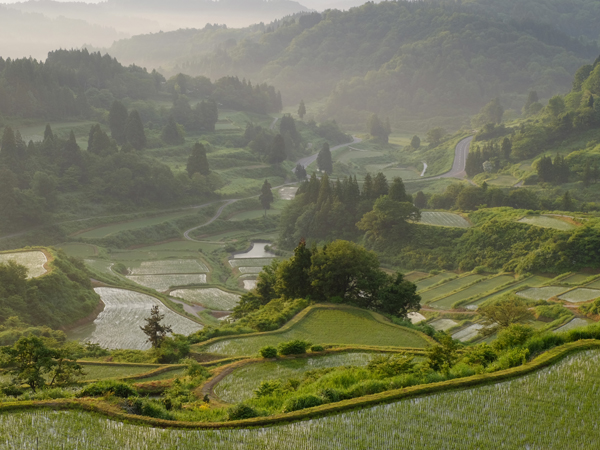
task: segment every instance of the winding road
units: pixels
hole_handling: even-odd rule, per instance
[[[455,149],[455,156],[452,168],[450,171],[438,176],[430,177],[426,177],[422,179],[457,178],[466,178],[466,173],[465,168],[471,142],[475,136],[471,136],[459,141]]]
[[[318,153],[309,156],[301,159],[296,163],[302,165],[305,169],[313,163],[315,162],[318,156]],[[353,142],[348,143],[339,145],[331,148],[330,150],[332,153],[337,150],[348,146],[362,142],[362,139],[353,136]]]

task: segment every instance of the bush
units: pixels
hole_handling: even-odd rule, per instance
[[[287,399],[284,404],[283,411],[286,412],[290,412],[304,409],[319,406],[324,403],[324,398],[314,395],[310,394],[308,395],[298,396]]]
[[[138,392],[130,385],[126,383],[113,380],[105,380],[94,383],[87,386],[79,393],[78,397],[94,397],[103,396],[110,393],[118,397],[125,398],[137,396]]]
[[[260,354],[263,358],[268,359],[276,358],[278,354],[277,348],[276,348],[272,346],[267,346],[260,349]]]
[[[5,385],[0,388],[0,390],[4,395],[8,396],[17,397],[23,394],[24,390],[19,387],[12,385]]]
[[[492,344],[493,348],[497,351],[519,346],[523,345],[534,333],[534,329],[530,326],[517,324],[513,324],[498,333],[498,338]]]
[[[133,414],[151,417],[164,420],[174,420],[173,416],[168,412],[163,404],[157,401],[144,398],[134,398],[130,403],[130,409]]]
[[[557,346],[563,345],[565,343],[565,339],[562,335],[553,333],[545,333],[547,334],[537,335],[532,337],[526,342],[524,346],[528,349],[531,355],[535,355],[548,350]]]
[[[281,355],[305,354],[307,350],[312,345],[309,342],[301,340],[292,340],[294,341],[285,342],[280,344],[278,350]]]
[[[353,398],[359,397],[367,395],[376,394],[388,390],[389,386],[389,382],[381,380],[364,380],[350,387],[347,392],[350,397]]]
[[[322,352],[324,351],[324,347],[321,345],[314,345],[310,347],[311,352]]]
[[[496,362],[489,366],[488,371],[492,372],[495,371],[508,369],[514,367],[520,366],[526,362],[529,355],[529,349],[525,348],[514,348],[509,350],[502,354]]]
[[[228,409],[228,420],[231,421],[247,419],[257,417],[260,415],[255,409],[247,405],[242,403],[234,406]]]

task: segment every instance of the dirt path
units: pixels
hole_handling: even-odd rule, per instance
[[[221,206],[213,217],[207,222],[203,224],[196,227],[190,229],[184,232],[184,238],[190,241],[201,242],[197,240],[190,237],[190,233],[194,232],[194,231],[207,226],[211,224],[219,218],[223,212],[226,207],[240,200],[241,199],[233,199],[227,201]]]
[[[211,401],[215,401],[222,405],[223,401],[214,393],[214,389],[217,384],[234,371],[246,365],[256,363],[256,360],[252,359],[234,363],[225,368],[219,373],[211,379],[200,388],[200,393],[199,398],[204,398],[207,394]]]
[[[180,300],[178,300],[172,297],[169,297],[169,300],[174,303],[183,306],[184,311],[194,316],[198,317],[198,313],[205,310],[207,309],[199,305],[190,305]]]

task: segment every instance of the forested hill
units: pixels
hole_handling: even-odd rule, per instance
[[[334,10],[293,18],[270,25],[248,29],[244,38],[238,29],[231,32],[231,39],[225,40],[226,32],[221,29],[219,44],[215,39],[213,29],[200,30],[182,43],[180,33],[145,36],[116,43],[110,51],[122,59],[134,61],[151,46],[174,39],[180,44],[171,48],[170,62],[173,73],[183,69],[186,73],[220,76],[226,73],[268,81],[281,88],[286,101],[293,104],[300,100],[328,98],[324,113],[348,123],[363,124],[368,111],[391,116],[397,123],[401,118],[441,116],[453,117],[474,112],[493,97],[500,96],[508,108],[520,109],[529,90],[535,89],[543,99],[569,89],[572,76],[585,60],[597,56],[597,44],[585,44],[549,25],[530,21],[504,20],[499,15],[477,13],[469,6],[416,2],[383,2],[378,4],[369,3],[345,12]],[[169,66],[168,57],[163,54],[155,61],[145,59],[143,64]],[[205,54],[208,42],[213,44],[214,52]]]

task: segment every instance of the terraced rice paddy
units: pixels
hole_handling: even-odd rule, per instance
[[[274,345],[294,339],[305,339],[314,344],[337,344],[383,346],[409,347],[422,348],[426,346],[427,342],[424,338],[401,327],[386,324],[376,321],[370,313],[362,310],[348,309],[315,309],[299,322],[286,331],[245,338],[226,339],[202,348],[206,352],[225,355],[240,356],[257,354],[260,348],[269,345]]]
[[[258,388],[262,381],[292,378],[300,378],[302,374],[310,370],[350,365],[355,366],[366,366],[376,354],[363,352],[357,353],[345,353],[322,356],[253,364],[243,367],[234,371],[217,384],[215,392],[220,399],[228,403],[236,403],[252,398],[254,390]]]
[[[404,278],[408,281],[414,282],[420,280],[424,278],[429,277],[429,274],[425,272],[412,272],[405,275]]]
[[[564,220],[558,218],[547,216],[541,215],[539,216],[528,216],[523,218],[519,220],[519,222],[545,228],[551,228],[566,231],[574,229],[576,226]]]
[[[233,257],[236,259],[257,258],[272,258],[276,256],[265,249],[265,247],[269,245],[268,243],[254,243],[249,251],[243,253],[237,254]]]
[[[238,269],[240,273],[245,274],[259,274],[261,271],[262,273],[262,267],[239,267]]]
[[[427,303],[434,299],[448,294],[458,289],[462,289],[469,284],[481,279],[486,278],[482,275],[468,275],[468,276],[455,279],[443,284],[428,291],[420,293],[422,299],[420,303]]]
[[[294,199],[298,190],[298,187],[286,187],[279,189],[279,197],[283,200],[290,201]]]
[[[539,286],[545,283],[551,279],[539,276],[535,276],[520,281],[508,287],[490,295],[477,300],[471,303],[470,305],[478,305],[484,302],[489,300],[496,299],[509,292],[519,288],[523,286],[528,286],[532,287]]]
[[[459,292],[444,298],[429,305],[433,307],[443,309],[450,309],[454,303],[473,297],[482,295],[507,283],[514,282],[515,280],[513,276],[505,275],[507,276],[498,276],[480,282]]]
[[[244,289],[248,290],[249,291],[255,288],[256,286],[257,280],[243,280]]]
[[[144,350],[150,348],[147,337],[139,328],[145,324],[145,318],[149,317],[151,308],[158,305],[161,313],[165,315],[164,323],[172,326],[174,333],[188,335],[202,328],[201,325],[175,313],[167,308],[157,299],[151,296],[132,291],[110,288],[95,288],[106,307],[93,323],[76,329],[69,333],[69,337],[84,342],[89,341],[110,349],[131,349]]]
[[[234,268],[245,266],[243,267],[263,267],[269,265],[274,260],[271,258],[256,258],[252,259],[235,259],[229,260],[229,264]]]
[[[138,375],[150,372],[162,366],[159,365],[149,366],[122,365],[114,364],[93,365],[95,364],[84,364],[84,371],[86,374],[83,379],[84,381],[97,380],[111,378],[121,378]]]
[[[470,326],[453,334],[452,337],[453,339],[463,341],[461,342],[466,342],[471,340],[478,336],[479,332],[484,326],[480,324],[474,324]]]
[[[517,293],[518,296],[528,299],[533,300],[549,300],[550,298],[555,297],[565,292],[569,288],[550,286],[549,287],[533,288],[528,289]]]
[[[206,284],[207,278],[205,274],[178,274],[174,275],[151,275],[127,276],[128,279],[140,285],[153,289],[160,292],[164,292],[173,287]]]
[[[584,327],[588,325],[593,322],[585,319],[579,318],[575,318],[569,322],[561,327],[554,330],[555,333],[568,331],[573,329],[575,328]]]
[[[419,313],[414,312],[407,314],[408,319],[414,324],[417,324],[426,320],[427,320],[426,317]]]
[[[0,253],[0,264],[2,264],[13,261],[22,266],[26,267],[28,271],[28,279],[39,277],[47,272],[43,265],[47,263],[47,259],[44,253],[40,251],[32,251],[29,252]]]
[[[235,306],[239,303],[240,296],[215,288],[211,288],[207,289],[182,289],[171,292],[172,296],[180,298],[192,303],[198,304],[208,309],[219,311],[232,311]]]
[[[415,283],[418,291],[422,291],[431,287],[441,281],[451,278],[457,277],[457,274],[449,272],[445,272],[434,276],[429,278],[424,279]]]
[[[592,277],[596,276],[591,274],[576,273],[562,280],[561,281],[565,283],[576,284],[580,284]]]
[[[97,250],[94,245],[75,243],[69,244],[64,244],[57,247],[63,250],[67,255],[76,257],[83,258],[91,257],[97,254]]]
[[[34,449],[38,437],[40,448],[59,449],[145,450],[158,448],[188,450],[203,448],[230,450],[254,449],[261,450],[337,450],[356,449],[385,450],[400,448],[415,450],[473,450],[503,448],[509,449],[556,450],[570,449],[585,450],[597,448],[598,437],[597,406],[600,401],[600,382],[597,375],[600,362],[599,351],[589,351],[567,357],[556,365],[510,381],[456,391],[451,391],[301,422],[265,428],[201,431],[165,430],[118,423],[99,416],[80,412],[60,412],[46,411],[6,413],[0,416],[0,447],[9,450]]]
[[[114,275],[111,269],[113,265],[112,261],[102,260],[93,260],[87,259],[83,261],[89,268],[100,273]]]
[[[210,271],[206,265],[195,260],[187,259],[180,259],[178,260],[150,261],[142,262],[139,267],[131,268],[130,271],[131,275],[142,275],[165,274],[184,274],[207,273]]]
[[[453,320],[449,319],[439,319],[429,323],[435,330],[440,331],[445,331],[459,324]]]
[[[470,228],[471,225],[466,219],[459,215],[445,212],[421,212],[421,224],[437,226],[449,227],[466,228]]]
[[[576,303],[589,301],[600,297],[600,290],[591,289],[583,288],[579,288],[561,295],[559,299],[567,301],[571,303]]]

